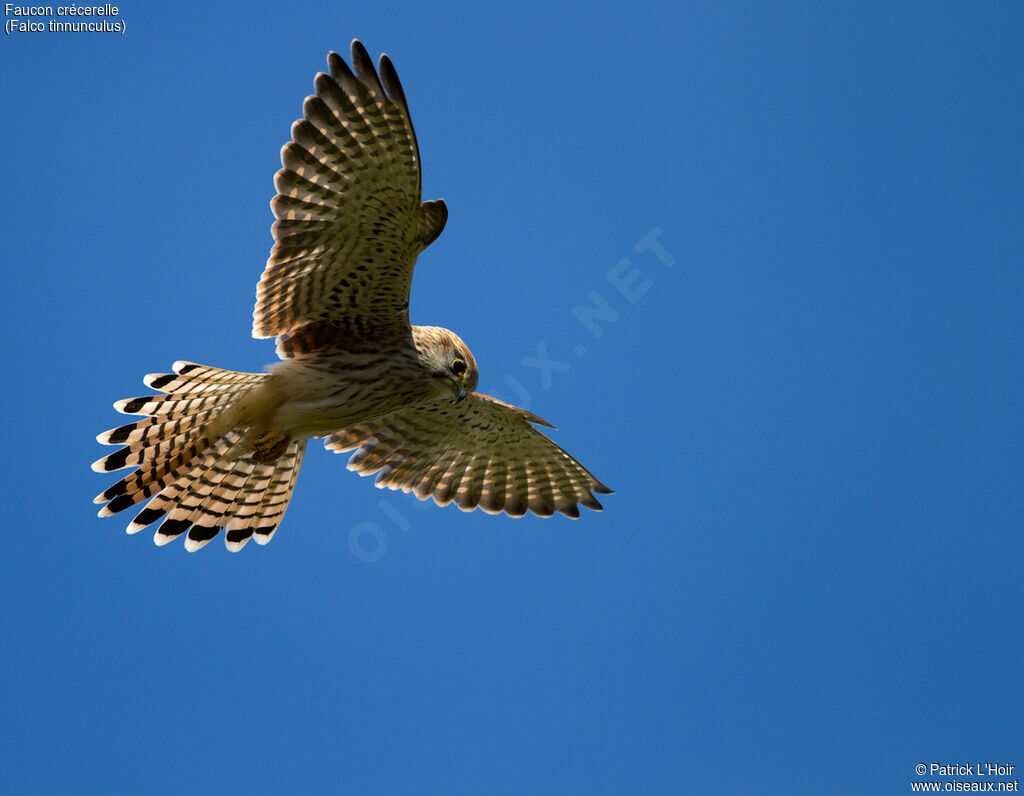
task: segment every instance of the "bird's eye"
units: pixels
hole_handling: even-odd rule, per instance
[[[450,366],[452,371],[455,375],[461,375],[466,372],[467,368],[466,362],[460,358],[454,358]]]

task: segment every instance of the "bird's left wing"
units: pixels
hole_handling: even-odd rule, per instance
[[[292,125],[292,141],[281,148],[282,169],[274,177],[278,195],[272,200],[274,246],[257,288],[253,336],[259,338],[281,335],[279,354],[293,356],[300,347],[334,334],[373,341],[408,333],[408,302],[414,264],[419,253],[441,233],[448,215],[443,201],[421,203],[421,174],[419,153],[405,95],[389,58],[381,55],[379,75],[360,41],[352,42],[352,70],[336,52],[328,55],[329,74],[320,73],[315,80],[316,94],[304,100],[304,117]]]
[[[531,413],[483,394],[475,393],[458,402],[443,402],[401,410],[374,421],[355,425],[332,434],[324,441],[327,449],[337,452],[355,450],[347,466],[363,475],[377,474],[376,486],[412,492],[420,499],[433,498],[440,506],[453,502],[468,512],[479,506],[486,512],[522,516],[528,510],[545,517],[557,511],[572,517],[579,517],[579,505],[596,510],[603,509],[591,492],[608,494],[612,491],[562,449],[530,424],[550,425]]]

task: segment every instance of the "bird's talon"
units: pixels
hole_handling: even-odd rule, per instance
[[[288,435],[276,430],[269,430],[252,441],[252,459],[260,464],[274,461],[283,453],[291,440]]]

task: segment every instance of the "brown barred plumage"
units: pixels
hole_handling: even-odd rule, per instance
[[[419,152],[406,98],[389,58],[381,56],[378,75],[362,43],[352,42],[351,70],[335,52],[328,55],[329,74],[319,74],[281,156],[283,168],[275,175],[273,249],[257,288],[253,337],[277,337],[278,363],[266,374],[239,373],[178,361],[170,374],[150,374],[143,380],[156,394],[117,401],[116,410],[144,417],[98,435],[99,443],[122,446],[92,465],[99,472],[138,468],[95,498],[103,517],[146,503],[128,527],[129,534],[155,524],[154,542],[161,545],[184,534],[188,551],[200,549],[223,529],[227,548],[237,552],[252,538],[264,545],[273,535],[287,507],[310,437],[327,437],[326,446],[333,451],[354,451],[348,466],[364,475],[377,473],[377,485],[493,513],[579,516],[579,506],[602,509],[593,494],[611,492],[580,464],[532,426],[549,424],[528,412],[474,391],[479,378],[475,359],[463,341],[449,329],[408,325],[409,288],[417,255],[440,235],[448,218],[444,200],[422,202]]]
[[[535,429],[531,424],[551,425],[533,414],[478,392],[462,401],[415,406],[337,432],[326,439],[325,447],[338,453],[355,450],[347,467],[363,476],[377,473],[376,486],[412,492],[420,499],[431,498],[442,507],[453,501],[466,512],[480,507],[486,512],[522,516],[528,510],[545,517],[557,511],[572,517],[579,517],[578,504],[599,511],[602,507],[590,492],[607,493],[611,491],[563,450]]]
[[[238,550],[255,534],[257,541],[264,544],[271,538],[284,512],[305,451],[306,439],[293,441],[284,455],[272,463],[256,465],[249,456],[238,457],[238,446],[243,444],[244,434],[233,428],[221,433],[217,421],[254,387],[268,381],[268,375],[235,373],[178,361],[172,374],[151,374],[143,380],[149,386],[170,391],[166,394],[119,401],[114,407],[131,414],[149,413],[148,418],[107,431],[97,437],[101,443],[125,446],[92,464],[95,471],[106,472],[133,466],[140,468],[97,496],[96,503],[105,503],[99,516],[109,516],[148,500],[148,504],[127,528],[131,534],[162,519],[153,539],[161,545],[188,531],[186,548],[196,551],[226,527],[228,548]]]

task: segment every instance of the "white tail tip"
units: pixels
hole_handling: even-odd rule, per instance
[[[199,541],[186,536],[185,543],[185,549],[191,553],[199,550],[211,541],[211,539],[207,539]]]

